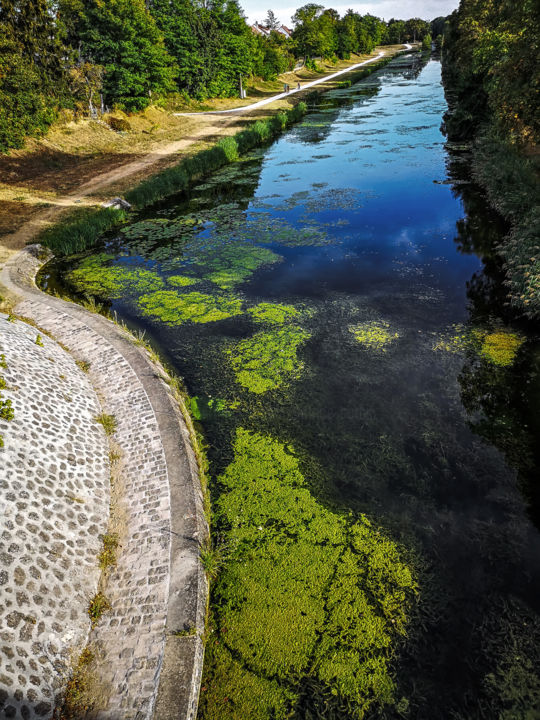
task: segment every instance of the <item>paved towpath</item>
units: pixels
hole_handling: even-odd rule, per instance
[[[386,55],[383,50],[374,57],[360,63],[355,64],[334,73],[307,83],[298,88],[269,97],[252,104],[231,109],[218,111],[208,111],[196,113],[175,113],[175,115],[224,115],[236,113],[243,113],[258,109],[279,100],[287,98],[297,93],[302,92],[318,85],[332,80],[340,76],[377,61]],[[411,44],[405,44],[404,48],[408,50],[412,49]]]

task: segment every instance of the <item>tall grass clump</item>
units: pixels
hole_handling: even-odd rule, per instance
[[[39,237],[39,241],[48,247],[57,255],[66,255],[81,252],[94,243],[96,239],[109,230],[119,225],[127,219],[127,213],[123,210],[111,208],[89,209],[78,209],[69,215],[66,219],[43,231]]]

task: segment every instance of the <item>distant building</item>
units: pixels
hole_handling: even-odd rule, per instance
[[[272,31],[271,29],[265,26],[260,23],[256,22],[250,26],[250,28],[254,34],[260,35],[266,37],[268,37]],[[292,36],[292,30],[283,25],[282,25],[275,29],[275,33],[276,32],[283,35],[289,40]]]

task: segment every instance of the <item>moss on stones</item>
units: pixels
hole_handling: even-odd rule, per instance
[[[261,394],[282,385],[285,381],[297,377],[302,369],[304,364],[298,358],[298,347],[309,338],[310,334],[302,328],[293,325],[258,333],[251,338],[241,341],[234,349],[228,350],[238,383],[253,393]]]
[[[361,719],[370,708],[393,701],[394,686],[389,667],[394,640],[405,633],[408,608],[416,592],[414,576],[401,558],[397,546],[363,516],[357,523],[324,507],[312,497],[293,451],[271,438],[239,428],[236,435],[234,460],[219,479],[224,492],[216,503],[216,520],[226,531],[227,545],[233,550],[218,581],[215,596],[215,621],[219,636],[208,645],[206,675],[210,681],[203,684],[202,710],[206,720],[251,718],[280,720],[291,716],[298,698],[297,685],[302,677],[311,676],[346,705],[354,717]]]

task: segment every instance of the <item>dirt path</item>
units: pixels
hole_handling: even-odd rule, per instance
[[[155,165],[163,161],[168,157],[176,155],[205,140],[217,134],[223,134],[223,128],[229,126],[234,127],[238,121],[238,116],[216,124],[206,124],[188,138],[181,139],[156,148],[142,158],[126,163],[107,172],[101,173],[82,183],[75,191],[47,201],[51,206],[36,214],[15,232],[0,238],[0,266],[16,251],[21,249],[27,244],[32,241],[41,230],[52,222],[69,208],[79,205],[89,206],[97,206],[101,204],[102,198],[89,197],[100,192],[113,185],[134,176],[142,174],[146,169],[150,175]]]
[[[378,55],[370,59],[341,70],[332,74],[304,84],[287,92],[281,93],[249,105],[231,109],[215,111],[208,111],[197,113],[175,113],[176,116],[185,115],[189,116],[198,115],[220,115],[231,114],[250,111],[258,109],[278,100],[285,99],[296,93],[302,92],[319,84],[330,81],[339,76],[376,61],[385,55],[381,50]]]

